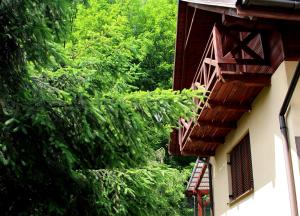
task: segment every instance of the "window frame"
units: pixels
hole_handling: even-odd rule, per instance
[[[230,203],[235,202],[250,193],[254,190],[254,185],[253,170],[252,161],[251,146],[250,135],[248,131],[242,138],[232,149],[227,155],[228,165],[228,173],[229,193],[229,197]],[[246,157],[249,160],[245,160]]]

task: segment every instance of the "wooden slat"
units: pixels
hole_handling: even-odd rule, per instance
[[[224,142],[224,138],[222,137],[214,138],[216,137],[190,137],[190,141],[195,145],[200,145],[205,144],[209,145],[213,144],[217,144],[217,145],[225,143]]]
[[[262,87],[269,86],[271,83],[271,74],[266,74],[248,73],[242,73],[226,72],[222,72],[222,80],[226,82],[238,81],[244,83],[242,84],[248,87]]]
[[[181,152],[182,155],[187,156],[205,156],[205,157],[209,156],[213,156],[215,155],[215,151],[204,151],[201,149],[183,149]]]
[[[198,125],[199,125],[199,127],[203,126],[207,126],[220,129],[235,129],[237,127],[236,122],[224,122],[208,121],[200,121]]]
[[[219,101],[212,101],[210,100],[207,104],[207,106],[211,109],[220,109],[228,111],[241,112],[247,112],[251,110],[251,106],[246,104],[242,104],[226,103]]]

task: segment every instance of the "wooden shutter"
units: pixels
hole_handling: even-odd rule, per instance
[[[234,199],[241,195],[247,191],[253,188],[253,179],[252,162],[251,158],[250,139],[249,134],[247,134],[240,142],[237,146],[236,145],[230,154],[231,175],[232,179],[232,193],[231,198]]]

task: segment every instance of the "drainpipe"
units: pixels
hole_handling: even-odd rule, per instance
[[[209,175],[209,188],[210,192],[209,190],[210,199],[211,211],[211,215],[214,216],[214,202],[213,191],[212,176],[212,164],[210,163],[208,163]]]
[[[295,185],[294,175],[293,171],[289,140],[288,135],[288,131],[285,116],[292,97],[298,81],[299,80],[300,72],[300,61],[299,61],[294,75],[293,77],[285,98],[280,111],[279,116],[280,129],[284,139],[284,146],[283,144],[284,151],[284,155],[285,163],[287,178],[289,197],[290,202],[291,214],[293,216],[298,216],[297,198],[296,194]]]

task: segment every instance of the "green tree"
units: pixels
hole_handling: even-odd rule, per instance
[[[181,205],[183,186],[187,176],[186,172],[174,169],[155,161],[155,151],[173,127],[177,127],[177,120],[179,116],[193,119],[195,107],[191,98],[196,97],[203,98],[203,92],[186,90],[181,92],[160,89],[150,92],[136,90],[143,89],[153,89],[159,86],[165,87],[169,77],[159,82],[158,77],[162,74],[170,73],[170,65],[166,67],[160,65],[170,64],[171,60],[164,56],[156,57],[154,53],[169,48],[161,46],[171,41],[160,42],[160,38],[170,38],[174,23],[168,27],[166,18],[176,13],[174,1],[160,0],[161,9],[153,8],[155,1],[120,1],[90,0],[88,6],[71,1],[7,1],[0,2],[0,15],[6,19],[0,19],[2,31],[1,37],[1,63],[0,133],[0,211],[7,215],[183,215],[184,211]],[[173,10],[167,12],[159,11],[163,9]],[[164,68],[160,73],[155,68]],[[147,81],[149,77],[158,81]]]
[[[163,0],[123,0],[109,1],[91,0],[89,8],[78,7],[77,18],[74,23],[73,33],[70,42],[67,46],[71,51],[70,56],[76,65],[84,66],[95,69],[103,75],[114,73],[118,74],[118,78],[135,87],[141,90],[153,90],[158,87],[163,88],[171,88],[171,80],[175,38],[175,26],[177,1]]]

